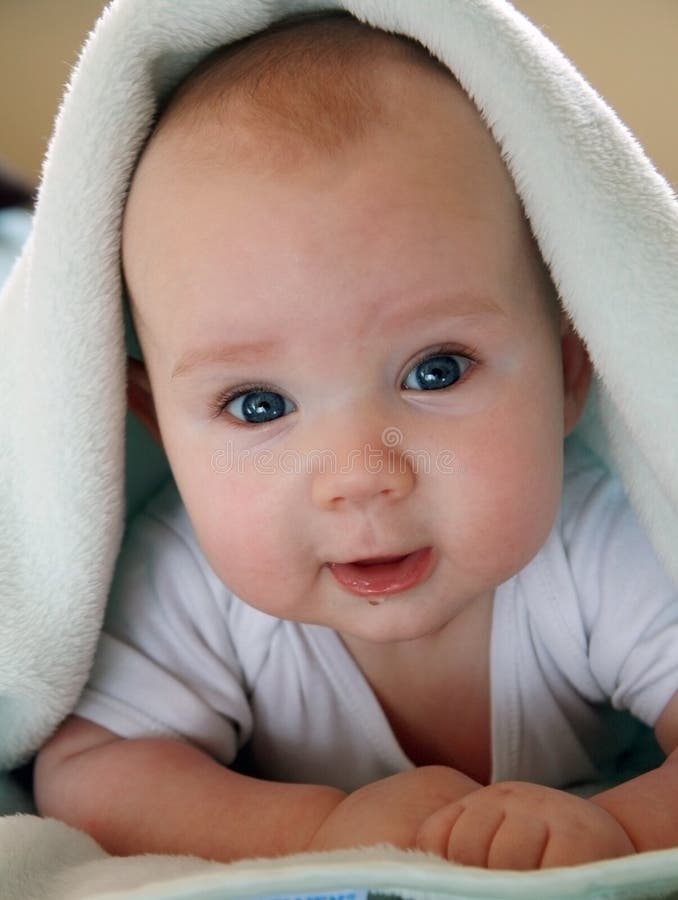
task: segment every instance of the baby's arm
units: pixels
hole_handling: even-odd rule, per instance
[[[191,854],[224,861],[255,855],[273,856],[297,851],[309,841],[325,817],[343,798],[343,793],[333,788],[299,785],[282,785],[259,781],[229,771],[193,746],[175,740],[158,738],[126,740],[87,720],[75,716],[69,719],[38,754],[35,770],[35,797],[41,814],[56,817],[92,835],[106,850],[119,856],[146,853]]]
[[[120,856],[144,853],[189,854],[222,861],[388,842],[404,848],[414,846],[418,827],[433,811],[478,787],[476,783],[446,767],[426,767],[396,775],[348,795],[332,787],[271,782],[243,776],[224,767],[193,746],[175,740],[158,738],[126,740],[86,720],[75,716],[69,719],[38,754],[35,771],[35,794],[40,813],[60,819],[91,834],[107,851]]]
[[[678,846],[678,691],[673,696],[655,724],[655,735],[667,758],[661,766],[592,798],[593,802],[610,812],[627,832],[637,851],[664,849]]]

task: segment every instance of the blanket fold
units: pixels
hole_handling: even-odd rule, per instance
[[[140,0],[112,0],[89,37],[65,95],[46,159],[31,233],[0,297],[0,606],[0,768],[8,771],[28,760],[74,706],[89,674],[126,518],[168,476],[166,462],[126,414],[125,359],[133,340],[123,314],[119,251],[121,213],[133,168],[162,97],[210,50],[261,29],[287,14],[320,8],[342,8],[375,27],[413,36],[450,68],[481,111],[501,149],[563,303],[591,356],[596,374],[578,434],[620,478],[668,573],[678,581],[678,201],[625,126],[549,40],[504,0]],[[440,866],[394,851],[385,857],[356,852],[356,871],[374,891],[392,889],[400,896],[538,896],[538,874],[504,878],[476,871],[439,878]],[[669,883],[678,887],[678,851],[666,851],[641,860],[615,861],[594,869],[615,897],[642,870],[649,898]],[[18,884],[27,863],[14,843],[20,832],[36,843],[72,840],[59,828],[20,815],[0,821],[0,862],[7,884]],[[173,861],[160,861],[148,870],[163,884],[147,896],[218,896],[213,893],[172,893]],[[193,861],[186,871],[225,887],[221,897],[246,895],[228,892],[228,867]],[[79,894],[74,875],[71,894],[50,894],[45,887],[8,896],[110,896],[105,890]],[[72,845],[77,860],[95,866],[108,861],[77,840]],[[592,883],[566,872],[574,896],[585,896]],[[309,888],[343,886],[334,872]],[[124,878],[122,860],[111,878]]]

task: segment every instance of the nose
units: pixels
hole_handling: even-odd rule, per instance
[[[381,502],[394,502],[406,498],[413,490],[415,483],[415,473],[406,453],[399,447],[385,445],[382,439],[384,432],[377,437],[360,445],[355,441],[351,447],[344,442],[342,447],[335,447],[332,453],[326,454],[319,460],[313,471],[312,496],[313,503],[319,508],[327,510],[340,510],[355,507],[362,507]],[[391,429],[392,434],[398,429]]]

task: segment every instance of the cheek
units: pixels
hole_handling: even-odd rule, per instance
[[[457,441],[458,472],[451,477],[449,491],[453,491],[449,503],[454,512],[457,533],[461,536],[462,552],[466,560],[493,573],[498,580],[505,580],[529,562],[546,540],[555,520],[561,493],[563,440],[562,427],[562,407],[547,401],[559,395],[549,392],[533,398],[518,396],[469,426]]]
[[[295,556],[299,542],[292,537],[299,534],[298,524],[291,520],[294,505],[290,503],[285,484],[277,474],[236,470],[227,473],[214,471],[203,481],[190,476],[179,487],[200,546],[211,567],[223,583],[249,603],[267,610],[273,596],[284,602],[285,586],[291,583],[298,568]],[[271,585],[277,586],[272,594]]]
[[[191,434],[168,416],[163,433],[166,454],[201,550],[215,573],[231,590],[245,598],[270,595],[271,578],[284,583],[289,581],[294,560],[292,537],[300,534],[299,523],[290,520],[300,505],[294,498],[295,486],[293,478],[278,471],[265,454],[246,456],[229,449],[230,445],[216,434]]]
[[[215,476],[209,500],[209,511],[204,517],[205,532],[203,536],[204,542],[215,553],[219,553],[222,558],[232,561],[242,571],[256,572],[280,552],[279,530],[276,526],[278,517],[274,514],[275,500],[269,482],[271,477],[254,478],[243,475]]]

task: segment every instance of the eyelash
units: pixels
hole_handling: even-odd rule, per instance
[[[470,361],[472,364],[456,383],[452,387],[465,381],[467,377],[467,373],[471,371],[479,361],[479,352],[476,348],[469,345],[456,345],[442,344],[444,345],[435,346],[422,352],[408,368],[408,372],[429,358],[440,355],[449,355],[462,356]]]
[[[278,388],[270,384],[260,382],[242,385],[235,388],[229,388],[219,393],[209,404],[210,414],[212,417],[217,418],[225,413],[225,409],[229,403],[238,397],[253,391],[268,391],[280,393]],[[247,425],[247,423],[234,419],[237,425]]]
[[[259,382],[239,386],[235,388],[229,388],[222,391],[209,403],[209,413],[211,418],[218,418],[223,415],[228,404],[238,397],[253,391],[268,391],[280,393],[279,389],[273,385]],[[408,371],[429,358],[438,355],[446,354],[462,356],[472,363],[467,372],[471,371],[477,363],[479,358],[477,349],[471,346],[455,345],[441,345],[425,350],[410,366]],[[234,418],[234,423],[243,427],[253,427],[247,423]],[[467,373],[464,373],[456,384],[466,380]]]

